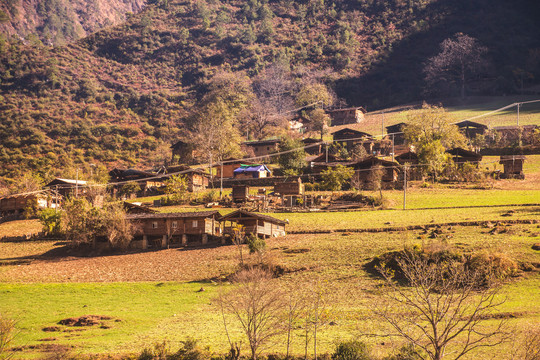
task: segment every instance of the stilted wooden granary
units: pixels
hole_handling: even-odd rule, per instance
[[[131,221],[136,227],[134,247],[145,249],[150,245],[157,248],[166,247],[171,244],[188,245],[188,241],[198,243],[207,244],[210,239],[214,239],[221,235],[220,224],[216,219],[222,215],[216,210],[212,211],[181,213],[130,214],[127,215],[127,219]]]
[[[235,228],[241,227],[245,234],[251,234],[262,237],[270,237],[285,236],[285,227],[287,222],[270,216],[258,214],[242,210],[238,210],[217,219],[223,224],[223,231],[224,235],[229,235],[234,236]]]

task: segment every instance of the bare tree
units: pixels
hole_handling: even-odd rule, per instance
[[[7,318],[0,314],[0,359],[5,360],[13,358],[14,353],[10,351],[10,346],[13,340],[14,336],[15,326],[15,322],[12,320]]]
[[[306,306],[303,307],[302,322],[302,328],[304,332],[305,338],[304,358],[307,359],[308,355],[308,350],[311,339],[313,340],[313,347],[314,359],[317,360],[317,345],[318,334],[321,328],[329,323],[331,318],[331,313],[328,300],[328,294],[327,289],[323,287],[320,281],[318,281],[311,284],[304,296]]]
[[[300,319],[307,305],[306,300],[299,291],[298,292],[296,286],[291,286],[288,290],[286,297],[285,314],[285,328],[287,336],[286,345],[286,358],[289,358],[290,354],[290,347],[292,340],[292,333],[293,329],[297,326]]]
[[[441,50],[436,56],[429,58],[424,68],[425,78],[429,86],[434,86],[439,82],[459,83],[461,90],[461,97],[465,98],[465,90],[466,84],[472,76],[478,74],[481,69],[487,67],[487,61],[483,58],[488,49],[480,45],[477,39],[461,33],[456,33],[453,38],[449,38],[445,40],[440,44]]]
[[[444,358],[459,359],[468,353],[480,347],[490,347],[498,345],[507,338],[503,330],[506,321],[502,320],[496,325],[487,325],[482,321],[491,317],[493,311],[505,301],[497,298],[498,287],[479,287],[480,281],[478,274],[457,263],[430,260],[415,253],[406,253],[403,258],[397,261],[409,286],[401,286],[393,279],[394,273],[389,269],[383,267],[379,270],[386,280],[386,286],[381,293],[388,301],[383,305],[377,306],[376,313],[384,318],[394,331],[393,335],[400,337],[424,350],[427,355],[426,359],[439,360]]]
[[[251,359],[256,360],[264,347],[269,344],[270,340],[279,334],[283,332],[281,324],[282,319],[281,314],[284,304],[282,291],[272,283],[272,276],[270,272],[257,268],[246,269],[241,271],[233,277],[233,282],[238,285],[235,289],[219,299],[221,306],[228,312],[230,312],[239,323],[248,341],[251,352]]]

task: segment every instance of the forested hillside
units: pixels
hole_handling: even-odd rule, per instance
[[[325,84],[349,105],[365,106],[370,110],[435,96],[458,96],[460,90],[455,86],[448,86],[445,93],[434,93],[425,87],[423,65],[428,58],[438,53],[440,42],[459,32],[472,36],[486,49],[486,67],[468,86],[468,94],[510,94],[538,83],[540,78],[540,7],[535,0],[405,0],[376,1],[372,0],[299,1],[230,0],[152,0],[141,13],[130,17],[121,25],[105,29],[69,45],[58,47],[46,46],[36,38],[20,41],[0,35],[0,175],[12,177],[29,169],[47,176],[58,173],[59,168],[72,168],[82,163],[135,166],[159,165],[167,157],[169,144],[182,137],[189,137],[188,120],[211,85],[210,81],[217,72],[246,75],[249,82],[261,76],[268,65],[278,62],[287,68],[293,87],[310,82]]]

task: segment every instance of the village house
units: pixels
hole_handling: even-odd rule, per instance
[[[29,208],[41,209],[48,208],[60,208],[61,196],[56,194],[53,192],[48,192],[46,193],[18,194],[6,196],[0,198],[0,217],[14,216],[16,217],[24,213]]]
[[[323,148],[322,140],[315,139],[311,138],[306,138],[302,140],[302,142],[306,147],[304,150],[307,155],[318,155],[322,152]]]
[[[265,164],[253,164],[251,165],[242,165],[238,168],[234,170],[234,178],[240,178],[238,179],[247,178],[262,178],[271,177],[272,173]]]
[[[235,236],[235,229],[240,229],[246,235],[250,234],[264,238],[269,237],[286,236],[285,227],[287,222],[273,217],[250,212],[242,210],[238,210],[217,219],[223,224],[223,234],[233,237]]]
[[[180,140],[175,143],[171,145],[172,155],[171,163],[176,164],[191,164],[195,156],[195,151],[193,145],[184,141]]]
[[[347,165],[355,169],[355,174],[353,177],[352,182],[363,189],[373,188],[374,170],[375,172],[379,166],[382,170],[382,176],[381,178],[382,188],[395,188],[398,184],[399,176],[402,171],[402,167],[399,163],[381,159],[373,156],[366,159]]]
[[[215,165],[214,168],[216,172],[216,177],[219,178],[221,177],[226,178],[230,178],[234,177],[234,170],[238,168],[244,163],[240,160],[235,160],[229,159],[231,160],[224,160],[226,161],[222,164]],[[222,172],[223,170],[223,174],[222,176]]]
[[[520,126],[503,126],[493,127],[491,133],[492,137],[497,140],[497,144],[494,144],[498,147],[511,147],[517,145],[524,144],[533,142],[531,140],[535,138],[534,134],[538,126],[536,125],[524,125]]]
[[[333,133],[333,141],[338,144],[342,146],[349,152],[353,151],[354,147],[359,144],[363,146],[366,150],[368,154],[372,154],[374,146],[374,140],[373,136],[367,133],[360,131],[348,128],[344,128]]]
[[[171,175],[171,173],[181,173],[177,174],[186,178],[188,183],[188,192],[196,192],[204,190],[209,186],[209,182],[210,175],[201,169],[197,169],[191,168],[187,166],[181,165],[175,166],[170,166],[166,168],[165,172],[162,176],[164,180],[169,178]]]
[[[248,142],[244,142],[243,145],[249,149],[252,149],[255,156],[260,157],[265,157],[269,155],[278,151],[279,145],[282,141],[279,139],[270,139],[268,140],[252,141]]]
[[[400,122],[400,123],[388,126],[386,128],[389,140],[393,140],[394,144],[394,146],[398,146],[405,145],[406,142],[405,137],[403,132],[404,128],[407,124],[403,122]]]
[[[299,113],[295,115],[295,117],[290,120],[289,121],[289,130],[295,131],[301,134],[305,133],[307,130],[311,121],[311,120],[304,116],[300,113]]]
[[[328,114],[331,118],[331,126],[338,126],[343,125],[361,123],[364,119],[364,115],[368,112],[362,107],[352,107],[350,108],[336,109],[328,111]]]
[[[109,172],[110,180],[111,183],[126,182],[134,182],[139,185],[142,191],[145,192],[149,190],[154,188],[158,188],[164,185],[163,179],[157,178],[159,175],[155,173],[151,172],[133,169],[121,169],[115,168]],[[120,188],[124,184],[120,184],[115,188]]]
[[[467,120],[456,123],[455,125],[457,125],[460,131],[469,139],[473,139],[478,135],[482,135],[488,130],[488,126],[487,126],[483,124]]]
[[[87,181],[70,179],[56,178],[50,182],[43,187],[58,192],[61,196],[66,197],[70,195],[73,195],[77,196],[81,195],[86,194],[88,182]]]
[[[499,163],[503,165],[504,169],[503,173],[501,177],[508,179],[514,178],[519,179],[524,179],[523,166],[524,160],[525,162],[526,157],[522,155],[504,155],[500,157],[500,161]]]
[[[403,166],[408,164],[409,168],[407,170],[407,180],[422,180],[422,168],[417,165],[419,165],[419,161],[418,157],[416,153],[412,151],[408,151],[399,155],[394,158],[396,162]]]
[[[135,226],[135,239],[132,243],[132,247],[145,249],[151,246],[155,248],[162,248],[176,244],[185,246],[192,242],[206,244],[208,243],[209,239],[217,239],[221,234],[219,222],[216,219],[222,215],[216,210],[211,211],[178,213],[155,213],[151,214],[147,213],[129,214],[125,217]]]

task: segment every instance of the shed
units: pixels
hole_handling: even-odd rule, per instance
[[[231,160],[225,160],[224,164],[219,164],[213,167],[216,169],[216,177],[219,178],[222,176],[222,169],[223,171],[223,178],[230,178],[234,177],[234,170],[241,166],[242,165],[242,161],[229,159]]]
[[[458,165],[466,163],[473,163],[477,165],[482,159],[481,155],[471,151],[460,148],[454,148],[446,151],[446,153],[452,155],[452,160],[453,158],[454,163],[458,164]]]
[[[328,113],[331,118],[331,126],[336,126],[348,124],[354,124],[362,122],[364,120],[364,116],[367,111],[362,107],[352,107],[348,108],[336,109],[328,111]]]
[[[262,164],[258,164],[248,165],[242,164],[240,167],[234,170],[234,178],[265,178],[271,176],[271,172],[266,165]]]
[[[232,199],[234,203],[244,202],[248,200],[250,187],[247,185],[233,185],[232,188]]]
[[[237,225],[241,225],[246,235],[249,234],[253,234],[257,236],[270,237],[285,236],[285,227],[288,222],[269,216],[250,212],[243,210],[238,210],[218,218],[219,221],[224,224],[222,233],[234,236],[234,229]]]
[[[146,249],[149,242],[158,247],[164,247],[176,242],[187,246],[188,239],[200,241],[205,245],[208,241],[209,236],[221,236],[220,227],[216,219],[222,215],[216,210],[211,211],[193,212],[178,213],[128,214],[126,218],[133,223],[136,229],[135,236],[141,242],[135,246]]]
[[[464,120],[455,124],[459,127],[460,131],[469,139],[474,139],[477,135],[481,135],[485,133],[487,131],[488,127],[489,126],[479,123],[468,120]]]
[[[503,178],[513,178],[524,179],[523,166],[524,160],[525,162],[526,157],[522,155],[504,155],[500,157],[500,162],[498,162],[504,166]]]

